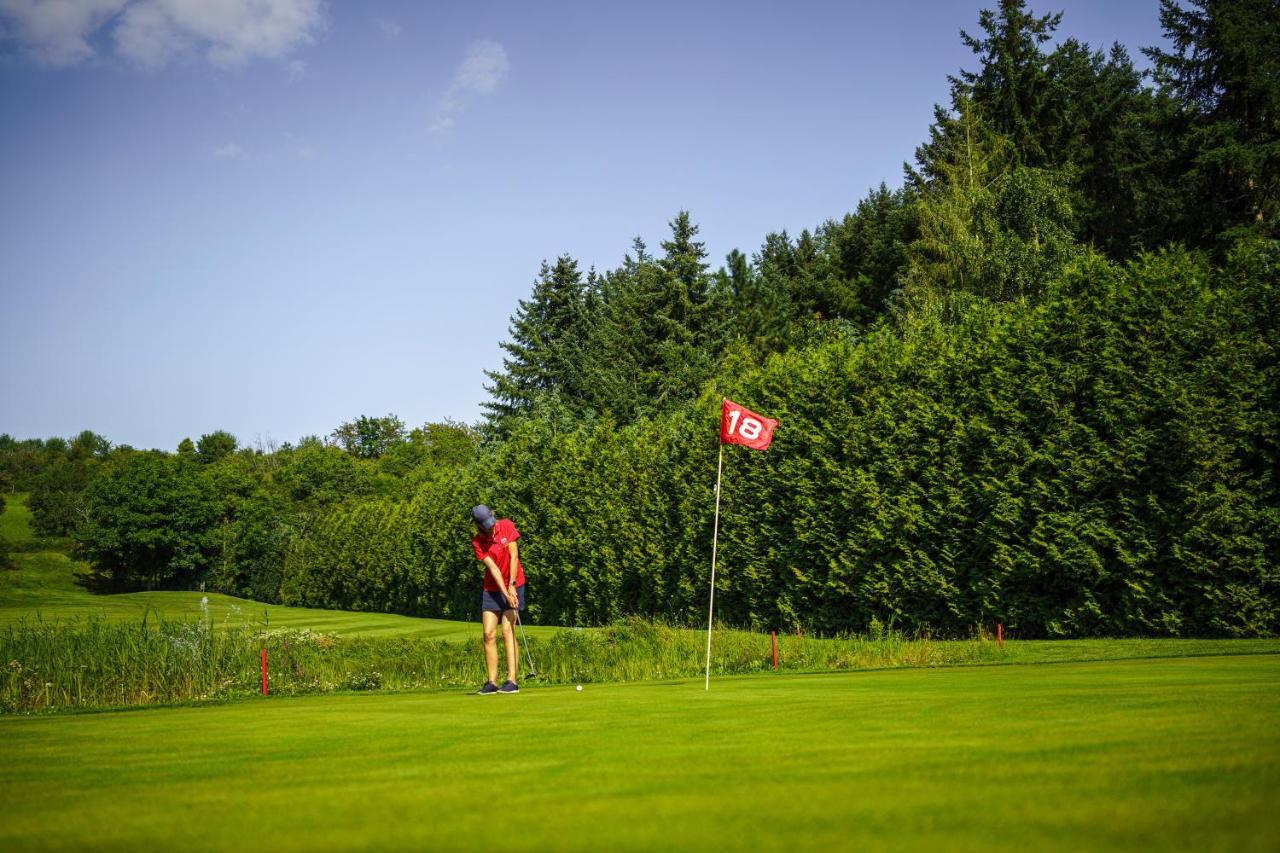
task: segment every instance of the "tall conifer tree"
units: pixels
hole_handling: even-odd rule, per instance
[[[567,255],[561,255],[553,266],[544,261],[530,299],[520,301],[509,328],[510,340],[501,344],[506,354],[502,370],[485,372],[492,384],[485,387],[493,399],[483,405],[491,424],[500,434],[505,432],[511,418],[527,412],[542,395],[550,393],[573,394],[577,386],[585,333],[585,287],[576,261]]]
[[[1161,0],[1160,22],[1173,51],[1149,48],[1144,51],[1156,65],[1155,78],[1178,103],[1189,126],[1185,135],[1187,167],[1182,185],[1192,232],[1184,236],[1201,243],[1251,232],[1274,236],[1280,233],[1276,221],[1280,206],[1280,2],[1276,0],[1191,0],[1189,9],[1168,0]]]

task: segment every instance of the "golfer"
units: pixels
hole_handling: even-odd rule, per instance
[[[511,519],[498,519],[486,505],[473,507],[472,516],[477,530],[472,542],[476,557],[485,567],[481,605],[484,650],[488,681],[477,691],[481,696],[499,693],[515,694],[519,692],[517,680],[519,655],[514,630],[518,610],[525,609],[525,580],[518,553],[517,540],[520,534]],[[507,666],[507,679],[500,688],[496,684],[498,662],[497,629],[501,619]]]

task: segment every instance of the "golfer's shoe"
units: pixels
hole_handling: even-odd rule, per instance
[[[494,695],[500,692],[498,687],[492,682],[486,682],[477,692],[478,695]]]
[[[519,688],[517,683],[508,679],[497,691],[497,692],[505,694],[513,694],[519,692]]]

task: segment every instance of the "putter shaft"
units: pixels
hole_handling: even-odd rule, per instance
[[[516,613],[517,624],[520,630],[521,636],[521,641],[525,651],[526,657],[528,661],[530,669],[529,675],[532,677],[537,675],[536,669],[528,645],[527,640],[520,617],[518,609]]]

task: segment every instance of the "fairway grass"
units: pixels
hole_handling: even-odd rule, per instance
[[[175,708],[88,715],[0,719],[0,849],[418,849],[1083,850],[1274,850],[1280,847],[1280,656],[1257,656],[724,678],[704,692],[701,680],[525,689],[519,696],[480,697],[459,693],[320,696],[203,708]]]

